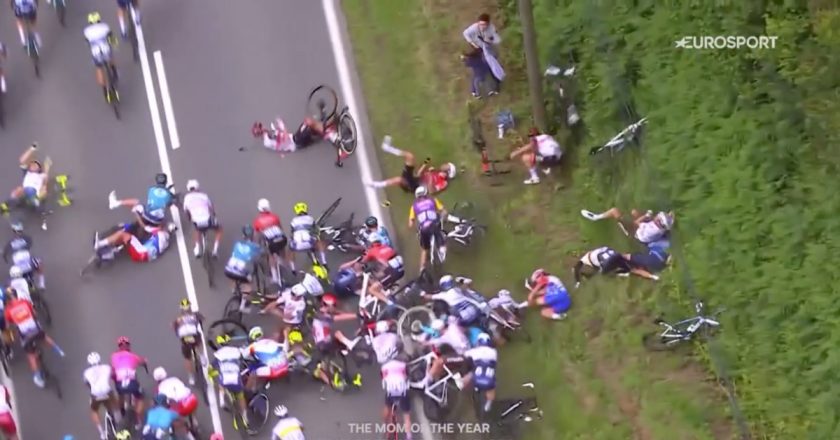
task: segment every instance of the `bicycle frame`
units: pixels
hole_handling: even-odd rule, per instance
[[[433,351],[430,352],[408,363],[408,370],[413,365],[420,363],[424,363],[424,380],[420,382],[415,382],[409,381],[409,386],[414,389],[423,390],[424,394],[441,406],[446,406],[448,393],[447,382],[452,381],[459,390],[463,388],[459,383],[461,376],[457,371],[453,373],[445,361],[443,367],[444,375],[439,379],[429,384],[424,384],[425,378],[429,371],[434,360],[440,357]],[[439,395],[435,392],[440,388]]]
[[[624,149],[627,143],[633,140],[636,134],[642,126],[646,124],[648,118],[644,117],[635,123],[631,124],[621,131],[602,146],[593,148],[590,152],[590,154],[597,154],[604,150],[610,150],[611,154],[617,153]]]

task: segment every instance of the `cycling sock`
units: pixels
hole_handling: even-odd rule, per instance
[[[21,44],[21,45],[25,47],[26,45],[26,37],[24,31],[21,29],[19,29],[19,33]]]
[[[385,181],[371,181],[373,182],[368,182],[368,186],[373,187],[371,188],[381,189],[387,187],[387,182]]]
[[[126,29],[126,25],[125,20],[123,17],[119,17],[119,25],[121,33],[124,37],[127,34]]]
[[[391,137],[386,135],[381,145],[382,150],[390,154],[398,156],[402,156],[404,153],[403,151],[395,147],[391,143]]]
[[[529,172],[531,179],[535,180],[539,180],[539,176],[538,176],[536,168],[531,168],[530,167]]]
[[[213,252],[212,253],[214,256],[218,254],[219,245],[219,241],[218,240],[214,242]]]
[[[325,265],[327,264],[326,259],[325,252],[323,251],[319,251],[319,256],[322,264]]]

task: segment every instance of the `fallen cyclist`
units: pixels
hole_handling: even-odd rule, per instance
[[[136,262],[143,262],[154,261],[167,250],[170,244],[170,234],[177,229],[173,223],[163,226],[145,225],[143,213],[145,209],[140,204],[133,206],[132,211],[136,217],[135,221],[130,223],[124,223],[117,225],[107,237],[101,239],[98,231],[94,239],[94,248],[97,252],[122,246],[126,247],[132,260]]]
[[[42,229],[47,230],[45,218],[47,211],[44,201],[47,195],[48,190],[50,163],[49,158],[44,165],[33,157],[37,149],[37,144],[34,143],[23,152],[19,159],[20,168],[23,173],[23,179],[21,185],[12,190],[9,198],[0,205],[0,213],[8,214],[11,207],[17,207],[23,205],[28,205],[35,209],[42,218]]]
[[[561,320],[565,318],[572,304],[570,295],[561,280],[557,277],[548,273],[543,269],[537,269],[531,274],[526,285],[529,289],[528,300],[529,305],[533,306],[537,306],[541,308],[541,316],[547,319],[556,320]]]
[[[265,148],[282,153],[289,153],[306,148],[323,139],[329,141],[337,150],[336,166],[343,166],[343,160],[350,156],[338,145],[339,135],[335,126],[336,122],[334,117],[330,120],[322,121],[318,118],[306,117],[294,133],[288,130],[283,119],[278,116],[266,129],[261,122],[255,122],[252,127],[252,133],[254,137],[262,139]]]
[[[646,270],[642,263],[648,263],[646,253],[634,254],[621,254],[609,247],[600,247],[587,252],[576,264],[573,270],[575,281],[575,288],[579,288],[582,278],[588,278],[596,274],[610,274],[614,273],[620,275],[633,274],[640,277],[656,281],[660,278]],[[636,264],[631,262],[632,255],[636,255]],[[584,271],[584,267],[594,269],[594,271]]]
[[[454,179],[457,174],[457,167],[452,163],[445,163],[437,167],[431,166],[428,158],[417,168],[415,155],[411,152],[393,147],[391,136],[386,135],[381,146],[382,150],[386,153],[404,158],[404,165],[401,175],[378,181],[367,182],[368,186],[379,189],[394,186],[398,186],[408,193],[413,193],[418,187],[423,186],[429,189],[429,193],[434,194],[440,193],[446,189],[450,180]]]
[[[631,210],[631,222],[627,222],[622,212],[618,208],[614,207],[606,211],[597,214],[587,210],[581,210],[581,215],[585,218],[591,221],[597,221],[609,218],[617,221],[619,226],[624,232],[628,236],[632,233],[638,241],[647,246],[650,246],[655,243],[661,243],[661,245],[667,247],[667,241],[674,222],[674,215],[673,211],[667,213],[662,211],[655,214],[650,210],[643,214],[635,209]]]
[[[172,188],[168,184],[167,174],[159,173],[155,175],[155,184],[150,187],[147,191],[147,198],[145,204],[141,204],[140,200],[135,198],[119,200],[116,196],[116,192],[112,190],[109,194],[109,208],[113,210],[119,207],[127,207],[132,208],[139,205],[143,207],[141,214],[145,223],[151,225],[161,225],[164,221],[166,217],[166,211],[176,200],[176,195],[172,192]]]

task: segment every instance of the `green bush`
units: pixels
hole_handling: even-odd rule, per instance
[[[672,299],[688,305],[695,293],[714,305],[727,306],[721,340],[728,372],[736,383],[740,404],[755,436],[767,438],[840,438],[840,395],[832,386],[840,366],[840,352],[835,353],[835,344],[840,342],[840,271],[835,264],[840,253],[840,195],[837,190],[840,157],[836,154],[840,127],[840,54],[840,13],[831,2],[779,1],[760,2],[710,1],[534,0],[542,65],[567,62],[569,51],[576,51],[581,94],[580,111],[587,128],[585,146],[605,141],[631,121],[627,108],[650,118],[640,152],[621,159],[621,185],[612,182],[614,167],[581,167],[576,173],[576,185],[603,185],[602,200],[593,201],[592,209],[615,200],[623,207],[672,208],[678,213],[676,266],[686,281]],[[674,41],[686,35],[778,35],[775,50],[677,50]],[[506,42],[519,42],[515,0],[501,2],[508,16]]]

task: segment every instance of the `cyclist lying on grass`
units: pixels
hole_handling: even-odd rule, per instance
[[[541,306],[541,316],[547,319],[556,320],[562,320],[567,316],[567,312],[572,306],[570,295],[561,280],[557,277],[548,273],[543,269],[537,269],[530,276],[526,285],[529,287],[528,302],[531,306]]]
[[[529,172],[530,178],[524,181],[525,185],[538,184],[540,180],[537,170],[538,165],[542,167],[545,175],[550,174],[551,168],[560,164],[563,152],[559,144],[552,136],[545,134],[541,134],[538,129],[532,127],[529,132],[529,142],[510,153],[509,157],[511,160],[520,157],[523,164]]]
[[[650,210],[643,214],[635,209],[631,210],[632,223],[625,224],[622,213],[618,208],[614,207],[604,212],[597,214],[587,210],[581,210],[581,215],[591,221],[596,221],[608,218],[616,220],[619,226],[628,237],[632,231],[637,240],[646,246],[650,246],[654,243],[667,241],[669,233],[673,226],[674,220],[674,215],[673,211],[665,213],[661,211],[655,215]],[[664,247],[668,246],[664,243]]]
[[[658,276],[654,275],[647,270],[647,265],[652,263],[649,258],[646,252],[634,254],[621,254],[609,247],[600,247],[586,253],[576,264],[573,269],[575,281],[575,288],[579,288],[582,277],[588,278],[598,273],[605,274],[615,273],[619,275],[626,275],[631,273],[640,277],[653,280],[659,280]],[[594,271],[583,272],[584,266],[594,269]],[[635,263],[630,259],[635,258]]]
[[[428,188],[430,194],[436,194],[445,190],[450,180],[454,179],[457,174],[457,167],[452,163],[445,163],[436,168],[430,165],[430,161],[428,157],[423,164],[417,169],[415,155],[409,151],[396,148],[391,143],[391,137],[386,135],[381,146],[386,153],[401,157],[405,162],[402,175],[379,181],[367,182],[368,186],[378,189],[394,186],[398,186],[408,193],[413,193],[420,185]]]

